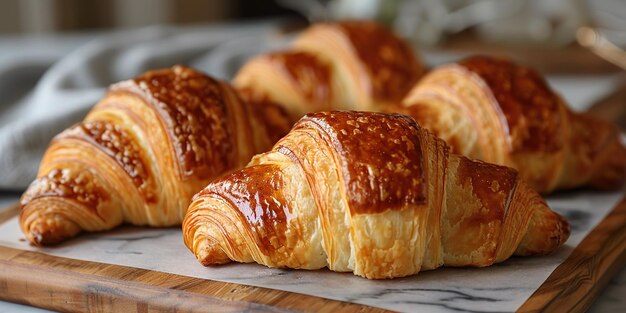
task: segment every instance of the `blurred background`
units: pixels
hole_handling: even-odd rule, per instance
[[[581,36],[586,35],[587,43],[607,42],[623,49],[626,45],[626,1],[622,0],[262,0],[258,1],[182,0],[2,0],[0,4],[0,35],[21,36],[84,32],[96,33],[114,30],[124,30],[156,25],[195,25],[275,18],[279,17],[289,21],[285,27],[292,30],[309,22],[337,19],[374,19],[386,24],[418,47],[501,53],[513,52],[522,61],[546,71],[569,72],[604,72],[618,69],[583,49],[576,50],[580,45]],[[626,66],[626,56],[607,53],[610,62]],[[564,47],[569,47],[567,55],[560,55]],[[548,54],[539,59],[536,54]],[[579,66],[571,66],[573,61]]]
[[[122,29],[153,25],[170,24],[184,25],[189,24],[211,23],[227,20],[240,20],[271,16],[297,15],[294,11],[284,8],[272,0],[251,1],[237,0],[93,0],[86,1],[77,0],[1,0],[0,5],[0,34],[41,34],[87,30]]]
[[[40,34],[86,30],[121,29],[153,25],[174,24],[181,25],[282,16],[303,17],[310,21],[351,18],[364,19],[376,19],[393,27],[403,35],[422,44],[432,45],[440,42],[450,35],[472,29],[483,39],[490,41],[513,43],[537,43],[555,45],[566,45],[575,39],[576,30],[582,26],[592,26],[602,29],[605,35],[618,44],[626,44],[626,3],[622,0],[264,0],[254,1],[234,0],[230,1],[210,0],[104,0],[3,0],[0,4],[0,34]]]
[[[312,22],[347,19],[369,19],[384,23],[411,43],[425,64],[430,67],[454,61],[471,54],[487,54],[507,57],[535,68],[545,74],[551,86],[563,96],[572,109],[582,111],[593,107],[599,116],[621,121],[621,127],[626,130],[626,86],[624,78],[626,63],[626,0],[257,0],[253,1],[235,0],[1,0],[0,5],[0,190],[22,190],[34,178],[42,153],[53,136],[82,118],[103,95],[110,84],[133,77],[147,70],[185,64],[222,79],[229,80],[249,57],[271,50],[284,48],[297,32]]]

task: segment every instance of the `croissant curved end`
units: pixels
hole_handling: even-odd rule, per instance
[[[557,242],[556,247],[559,247],[563,245],[569,238],[571,234],[571,228],[569,223],[561,215],[557,214],[558,220],[558,234],[561,234],[556,238],[558,238]]]
[[[23,232],[31,243],[36,246],[44,246],[55,245],[75,236],[82,230],[76,223],[59,214],[45,215],[24,213],[36,211],[28,207],[37,206],[37,203],[30,203],[22,207],[22,213],[20,216],[20,222]]]
[[[518,188],[528,189],[522,192],[533,193],[534,195],[533,200],[527,204],[532,206],[533,214],[526,232],[514,254],[520,256],[543,255],[550,254],[565,243],[569,237],[571,232],[570,226],[566,219],[559,214],[551,210],[542,197],[523,182]]]
[[[41,220],[31,226],[30,232],[27,235],[32,243],[37,246],[44,246],[55,245],[77,235],[80,230],[74,223],[63,224],[55,223],[52,224],[43,220]]]
[[[618,140],[613,141],[611,147],[607,149],[606,155],[604,161],[596,172],[594,172],[590,179],[590,185],[601,190],[614,190],[623,187],[626,182],[626,147]]]
[[[231,261],[227,254],[221,249],[219,244],[212,239],[207,237],[205,240],[195,240],[195,247],[193,250],[196,257],[201,264],[205,266],[226,264],[231,262]]]
[[[199,205],[204,202],[199,197],[201,193],[197,193],[193,198],[192,204],[191,204],[183,221],[183,237],[185,245],[192,251],[199,262],[205,266],[229,263],[231,260],[222,248],[220,244],[213,238],[207,235],[206,231],[200,228],[207,226],[200,226],[198,219],[202,219],[203,217],[202,207]]]

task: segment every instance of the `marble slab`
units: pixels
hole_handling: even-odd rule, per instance
[[[272,269],[254,264],[236,264],[207,268],[201,266],[183,244],[181,232],[178,228],[156,229],[124,227],[108,232],[82,235],[75,239],[54,248],[33,248],[24,240],[16,218],[11,219],[0,226],[0,245],[76,259],[134,267],[214,280],[257,286],[352,302],[399,311],[458,312],[513,312],[537,289],[553,271],[624,196],[623,191],[608,193],[580,191],[573,193],[563,193],[547,198],[549,206],[567,217],[572,226],[572,234],[566,245],[550,256],[531,258],[512,258],[500,264],[485,268],[443,268],[400,279],[377,281],[371,281],[346,273],[336,273],[326,270],[315,271]]]

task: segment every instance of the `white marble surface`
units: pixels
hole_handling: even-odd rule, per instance
[[[573,232],[565,246],[554,254],[546,257],[530,258],[513,258],[501,264],[486,268],[439,269],[407,278],[383,281],[371,281],[348,274],[338,274],[326,270],[314,271],[270,269],[254,264],[234,264],[211,268],[203,268],[184,246],[179,229],[147,229],[128,227],[105,233],[83,235],[56,248],[36,249],[21,241],[22,236],[15,218],[0,226],[0,245],[40,251],[44,253],[85,260],[130,266],[196,277],[272,288],[402,311],[456,312],[461,311],[481,311],[488,312],[515,311],[566,257],[583,238],[607,213],[622,196],[623,192],[605,193],[579,192],[562,194],[548,198],[549,204],[556,210],[566,215],[572,224]],[[618,278],[616,288],[605,292],[610,299],[619,298],[619,292],[624,290],[624,279]],[[598,308],[603,311],[613,305],[608,300]]]

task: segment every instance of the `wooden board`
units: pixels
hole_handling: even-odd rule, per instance
[[[271,289],[214,281],[135,268],[49,256],[41,253],[10,248],[0,246],[0,299],[50,309],[64,311],[112,312],[209,311],[259,311],[276,312],[299,311],[332,312],[381,312],[385,310],[366,306]],[[519,312],[584,312],[614,275],[626,265],[626,197],[605,218],[572,252],[569,256],[519,309]],[[15,215],[18,211],[16,206],[0,216],[0,223]]]
[[[362,305],[349,303],[271,289],[221,282],[122,266],[70,259],[0,246],[0,300],[16,302],[59,311],[104,312],[169,312],[173,311],[196,312],[239,312],[243,311],[276,312],[311,311],[322,312],[385,312],[383,310]],[[17,213],[17,205],[0,216],[0,224]]]

